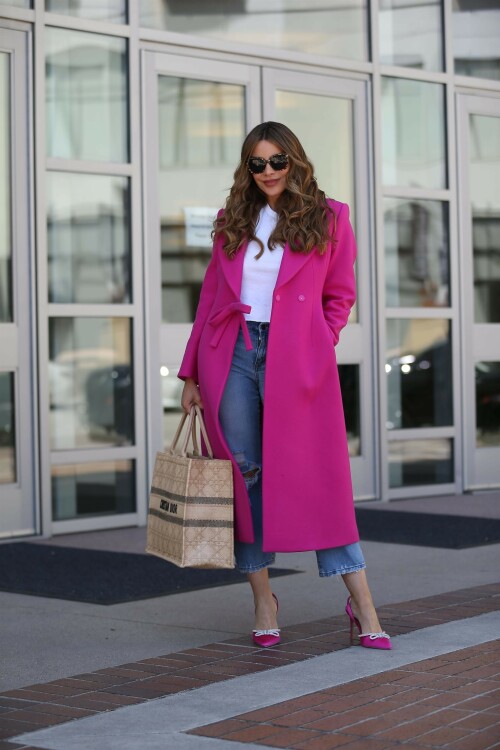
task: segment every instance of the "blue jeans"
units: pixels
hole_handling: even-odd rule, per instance
[[[275,553],[262,551],[262,409],[264,398],[264,379],[269,323],[246,321],[253,347],[250,351],[246,349],[241,329],[236,343],[229,375],[222,398],[219,411],[221,426],[227,443],[243,475],[250,500],[255,540],[252,544],[235,541],[235,558],[237,570],[246,573],[255,572],[268,566],[275,561]],[[316,550],[319,575],[323,577],[354,572],[366,567],[359,543],[354,543],[345,546]]]

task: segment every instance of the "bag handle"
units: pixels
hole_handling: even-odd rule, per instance
[[[188,427],[182,445],[180,455],[186,458],[190,437],[193,444],[193,449],[194,455],[199,455],[198,444],[196,434],[196,419],[199,419],[200,430],[206,445],[209,457],[213,459],[213,451],[209,440],[201,410],[197,404],[193,404],[189,413],[184,413],[181,418],[171,445],[169,451],[170,454],[174,454],[181,434],[186,421],[189,416]]]

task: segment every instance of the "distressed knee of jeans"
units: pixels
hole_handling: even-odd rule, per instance
[[[245,482],[247,490],[251,488],[258,480],[261,469],[257,464],[247,461],[244,451],[234,451],[233,454],[241,472]]]

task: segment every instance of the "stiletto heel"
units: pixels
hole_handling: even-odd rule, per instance
[[[354,634],[353,630],[355,624],[358,630],[360,643],[361,647],[383,650],[391,650],[392,646],[389,635],[384,631],[376,633],[362,633],[361,625],[358,619],[353,615],[351,604],[351,596],[349,596],[346,605],[345,609],[350,621],[350,641],[352,646],[354,639]]]
[[[280,631],[279,627],[274,629],[258,630],[252,630],[252,638],[254,643],[260,647],[267,648],[274,646],[280,643]],[[279,603],[276,596],[273,592],[272,595],[276,605],[276,614],[279,609]]]
[[[350,620],[350,645],[353,645],[354,643],[354,624],[353,620]]]

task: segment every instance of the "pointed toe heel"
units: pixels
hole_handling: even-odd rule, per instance
[[[256,630],[252,630],[252,639],[255,645],[264,648],[268,648],[279,644],[281,639],[280,636],[280,631],[279,627],[274,629]],[[276,605],[276,613],[279,609],[279,604],[278,599],[274,593],[272,595]]]
[[[391,650],[392,646],[390,636],[384,631],[373,633],[362,633],[361,625],[359,621],[352,612],[351,602],[351,598],[349,595],[346,605],[345,610],[350,622],[350,642],[352,646],[354,642],[354,627],[355,625],[358,631],[360,644],[362,647],[381,650]]]
[[[383,650],[391,650],[392,646],[389,635],[384,631],[380,631],[382,632],[361,634],[359,636],[361,646],[367,648]]]
[[[281,639],[280,638],[280,629],[276,629],[260,630],[252,630],[252,639],[255,645],[264,648],[268,648],[279,644]]]

